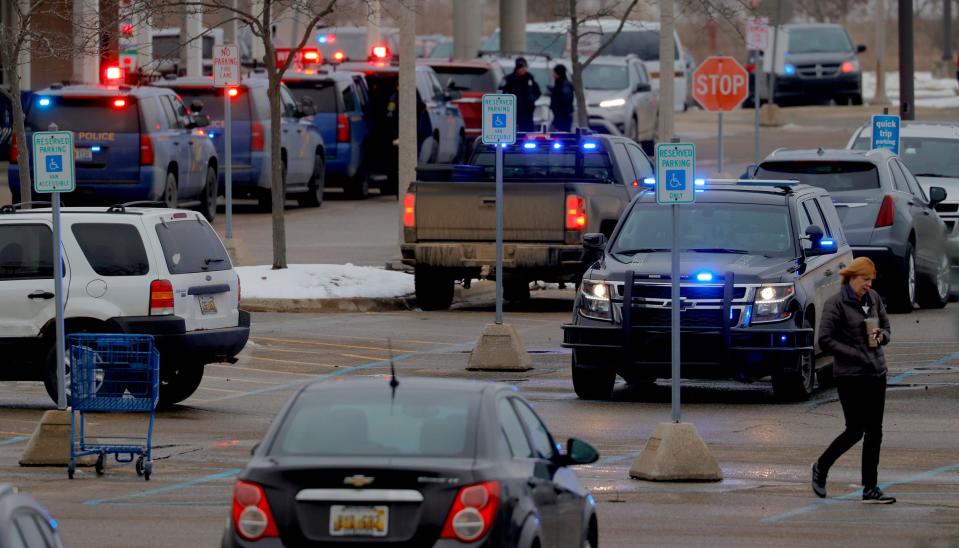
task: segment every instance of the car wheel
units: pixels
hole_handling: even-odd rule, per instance
[[[167,175],[161,200],[166,208],[176,208],[178,205],[178,188],[176,176],[171,172],[167,174]]]
[[[894,282],[888,291],[891,302],[895,311],[901,313],[911,313],[917,306],[917,277],[915,255],[914,247],[910,244],[907,247],[905,257],[905,265],[901,273],[896,277]]]
[[[198,389],[204,374],[204,365],[189,364],[175,369],[170,367],[161,369],[159,392],[159,405],[167,407],[188,399]]]
[[[467,146],[465,134],[461,133],[459,137],[459,140],[456,153],[451,163],[458,164],[464,162],[466,158],[466,150]]]
[[[414,275],[414,284],[417,303],[422,310],[427,311],[447,310],[451,307],[454,291],[454,278],[442,270],[424,267],[416,267]]]
[[[529,282],[524,279],[518,280],[514,279],[503,280],[503,288],[504,300],[507,301],[519,303],[523,303],[529,301],[531,297],[530,293]]]
[[[43,382],[48,395],[56,405],[58,402],[58,387],[56,355],[56,346],[54,342],[48,350],[44,362],[44,369]],[[71,371],[69,355],[69,348],[67,348],[65,355],[65,382],[66,402],[68,406],[71,404],[71,379],[70,375]]]
[[[365,170],[361,170],[355,177],[347,182],[345,190],[347,195],[351,198],[356,199],[366,199],[369,195],[369,178]]]
[[[212,223],[216,217],[218,192],[218,181],[216,171],[211,165],[207,171],[205,187],[201,199],[200,211],[208,222]]]
[[[612,368],[593,365],[592,367],[587,367],[584,361],[581,352],[574,349],[572,355],[572,380],[575,393],[580,399],[589,400],[607,400],[611,399],[616,376],[615,372]]]
[[[949,300],[951,289],[951,263],[948,256],[943,253],[940,257],[940,261],[936,273],[931,276],[923,285],[919,296],[921,306],[925,308],[942,308],[946,306]]]
[[[863,105],[863,98],[861,94],[856,94],[852,96],[851,95],[850,102],[852,105],[859,106]]]
[[[302,207],[309,207],[313,208],[321,206],[325,189],[325,160],[322,154],[316,154],[314,161],[314,166],[313,173],[309,182],[307,192],[302,195],[298,198],[298,204]]]
[[[801,354],[795,358],[795,371],[773,375],[772,383],[775,397],[781,401],[805,401],[811,396],[815,388],[815,362],[814,351],[810,350]],[[804,320],[803,328],[808,329],[812,328],[808,320]]]

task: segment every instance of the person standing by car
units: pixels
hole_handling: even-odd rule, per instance
[[[885,398],[887,370],[883,348],[890,340],[890,324],[881,298],[871,287],[876,275],[875,264],[865,256],[854,260],[850,266],[840,271],[842,282],[841,291],[826,302],[820,325],[819,336],[820,347],[834,356],[834,375],[837,380],[839,397],[845,420],[845,429],[831,444],[812,466],[812,488],[816,495],[822,498],[826,497],[826,481],[829,470],[836,460],[863,438],[861,470],[863,487],[862,503],[889,504],[896,502],[895,498],[882,492],[877,484]]]
[[[512,94],[516,96],[516,129],[520,132],[529,132],[535,130],[533,119],[536,101],[541,95],[540,87],[528,70],[528,64],[525,58],[519,56],[515,62],[514,72],[506,76],[500,87],[502,93]]]
[[[549,88],[551,92],[550,101],[550,106],[553,116],[553,126],[555,130],[566,132],[570,131],[572,126],[575,93],[572,85],[567,78],[567,70],[565,66],[561,64],[557,64],[553,69],[552,75],[553,75],[554,84]]]

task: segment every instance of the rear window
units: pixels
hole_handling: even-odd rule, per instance
[[[399,386],[393,400],[386,380],[381,388],[350,390],[331,390],[301,395],[288,413],[270,449],[270,456],[365,456],[388,457],[443,457],[454,458],[471,457],[474,452],[475,429],[480,397],[478,393],[429,390]]]
[[[224,248],[217,235],[209,225],[196,219],[161,223],[155,226],[169,272],[175,275],[228,270],[232,267]]]
[[[222,90],[203,88],[175,88],[176,93],[180,95],[183,102],[191,108],[194,101],[200,101],[203,105],[202,113],[207,115],[212,120],[225,120],[225,114]],[[231,105],[231,120],[238,121],[250,121],[250,113],[248,92],[247,88],[240,87],[238,96],[233,99]]]
[[[2,225],[0,229],[0,280],[33,279],[47,279],[53,277],[52,260],[52,232],[46,225]]]
[[[658,61],[660,57],[659,53],[660,30],[639,30],[637,31],[623,31],[613,39],[609,45],[602,51],[603,55],[616,56],[623,56],[634,54],[644,61]],[[674,41],[674,58],[679,60],[680,52],[679,44]]]
[[[440,83],[446,88],[461,90],[489,92],[495,92],[498,84],[494,75],[489,69],[480,67],[432,66]],[[453,87],[449,86],[452,81]]]
[[[51,123],[56,123],[59,130],[95,132],[138,133],[140,127],[137,102],[133,96],[91,97],[38,96],[33,97],[25,122],[27,131],[46,131]],[[122,105],[118,106],[117,102],[122,100]]]
[[[297,100],[301,102],[308,96],[313,102],[317,112],[330,113],[336,113],[340,110],[343,110],[339,108],[338,94],[335,81],[286,81],[284,82]]]
[[[547,143],[538,144],[540,151],[534,152],[506,150],[504,156],[503,176],[505,180],[541,181],[545,182],[574,179],[601,182],[615,182],[615,177],[608,154],[602,151],[588,152],[580,152],[571,147],[556,151]],[[489,149],[481,149],[473,158],[472,164],[483,168],[487,180],[495,180],[495,152]]]
[[[802,183],[822,188],[830,192],[858,191],[876,189],[880,187],[879,172],[873,164],[866,162],[830,162],[798,161],[796,162],[766,162],[761,165],[756,175],[758,179],[796,179]]]
[[[124,224],[86,223],[73,225],[72,231],[83,253],[90,265],[97,274],[103,276],[141,276],[148,274],[149,266],[147,255],[139,231],[132,225]]]

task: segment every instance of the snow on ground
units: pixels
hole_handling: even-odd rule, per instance
[[[247,298],[270,299],[310,299],[363,298],[388,298],[406,296],[414,291],[413,276],[405,273],[385,270],[372,267],[361,267],[350,264],[343,265],[321,264],[290,264],[288,269],[274,270],[268,265],[249,266],[235,268],[241,279],[242,297]]]
[[[959,95],[956,94],[957,82],[956,78],[946,78],[942,79],[934,78],[930,72],[915,72],[914,87],[917,106],[922,107],[946,109],[947,108],[959,108]],[[886,93],[893,106],[898,105],[899,91],[899,73],[894,71],[886,73]],[[862,81],[864,98],[867,103],[875,96],[876,76],[874,72],[864,72]]]

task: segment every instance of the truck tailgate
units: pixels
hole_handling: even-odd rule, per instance
[[[473,241],[490,242],[495,241],[496,215],[495,184],[486,182],[416,182],[416,237],[418,241]],[[531,183],[511,182],[504,184],[504,241],[517,242],[563,242],[565,237],[565,187],[564,183],[540,182]]]

